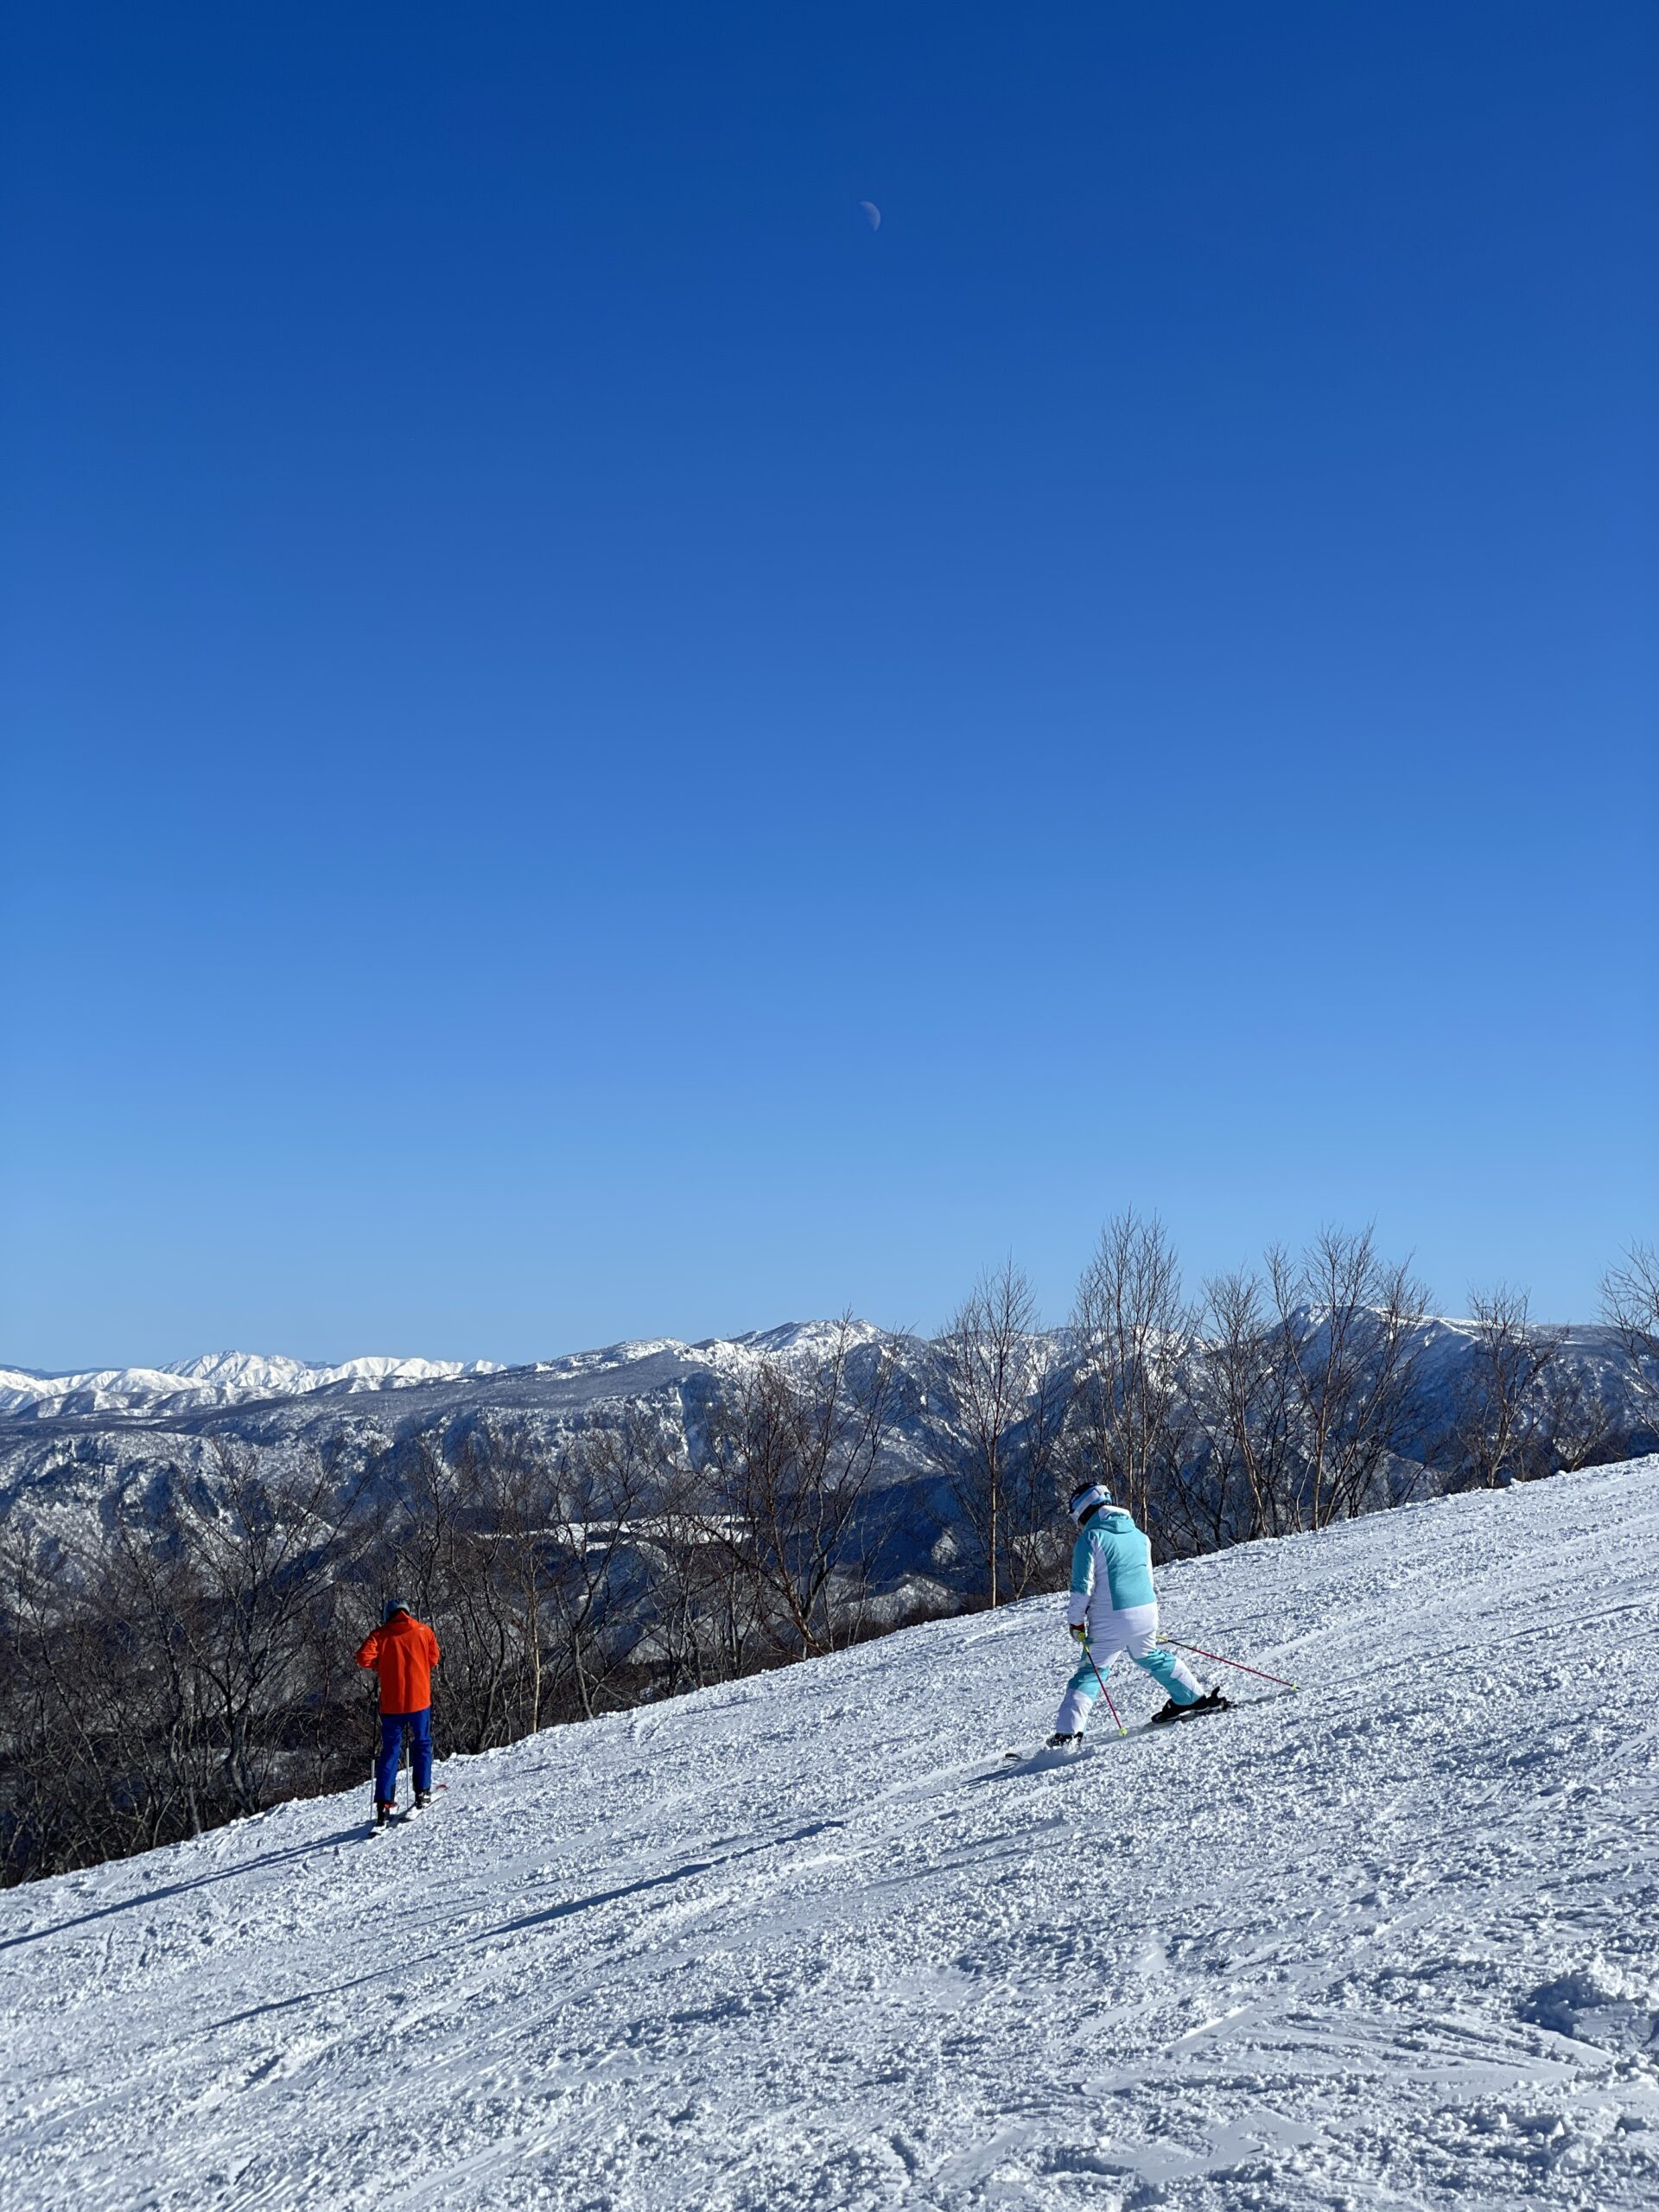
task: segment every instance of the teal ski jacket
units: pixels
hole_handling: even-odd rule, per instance
[[[1122,1508],[1102,1507],[1078,1534],[1072,1555],[1068,1624],[1082,1625],[1090,1609],[1118,1611],[1155,1605],[1149,1540]]]

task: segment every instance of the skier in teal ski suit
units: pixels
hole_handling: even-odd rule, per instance
[[[1084,1662],[1069,1681],[1049,1744],[1050,1749],[1080,1746],[1091,1708],[1116,1656],[1125,1653],[1168,1691],[1168,1702],[1154,1718],[1160,1722],[1173,1720],[1195,1707],[1216,1708],[1226,1703],[1217,1688],[1205,1691],[1178,1654],[1158,1643],[1159,1613],[1151,1571],[1151,1543],[1127,1511],[1114,1504],[1104,1484],[1090,1484],[1073,1493],[1069,1508],[1079,1531],[1074,1548],[1068,1610],[1068,1631],[1084,1648]]]

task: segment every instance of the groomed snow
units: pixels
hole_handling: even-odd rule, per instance
[[[367,1793],[286,1808],[183,1847],[0,1898],[6,2046],[0,2204],[6,2208],[384,2207],[791,2208],[1122,2208],[1645,2207],[1659,2204],[1659,1459],[1492,1496],[1465,1497],[1185,1566],[1161,1577],[1171,1632],[1298,1676],[1302,1692],[1172,1732],[1110,1738],[1077,1764],[1029,1770],[999,1756],[1045,1734],[1069,1659],[1056,1599],[914,1630],[826,1661],[440,1768],[448,1789],[427,1820],[376,1840],[360,1832]],[[1132,1721],[1154,1703],[1138,1678],[1119,1701]]]

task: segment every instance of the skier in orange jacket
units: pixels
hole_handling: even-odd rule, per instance
[[[375,1780],[375,1825],[384,1827],[394,1808],[397,1775],[405,1728],[410,1733],[416,1810],[429,1805],[432,1793],[432,1751],[430,1725],[430,1670],[441,1662],[440,1648],[431,1627],[416,1618],[401,1602],[388,1604],[381,1626],[372,1632],[355,1654],[358,1666],[376,1671],[379,1682],[380,1739]]]

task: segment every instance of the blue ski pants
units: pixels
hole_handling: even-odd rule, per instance
[[[1057,1734],[1082,1733],[1101,1688],[1100,1677],[1107,1676],[1116,1656],[1124,1653],[1155,1679],[1178,1705],[1192,1704],[1203,1693],[1194,1676],[1175,1650],[1157,1644],[1158,1610],[1155,1605],[1122,1609],[1090,1618],[1090,1653],[1070,1680],[1056,1719]]]
[[[394,1799],[404,1729],[410,1732],[415,1789],[418,1791],[430,1790],[433,1763],[429,1707],[410,1713],[397,1714],[380,1713],[380,1748],[376,1765],[375,1794],[378,1802],[391,1802]]]

